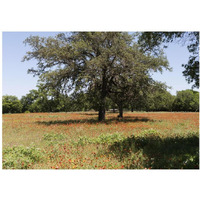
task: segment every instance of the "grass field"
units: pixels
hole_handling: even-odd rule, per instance
[[[97,118],[97,113],[93,112],[82,112],[78,113],[47,113],[3,114],[3,146],[3,169],[199,169],[199,113],[191,113],[143,112],[134,113],[128,112],[124,114],[124,119],[117,119],[117,113],[107,113],[105,122],[98,123]]]

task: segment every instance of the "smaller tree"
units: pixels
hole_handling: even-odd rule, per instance
[[[88,94],[83,92],[84,91],[79,91],[81,92],[75,92],[71,94],[69,98],[70,100],[69,105],[70,103],[70,111],[87,111],[91,109],[92,107],[92,105],[88,98]]]
[[[30,90],[29,93],[24,96],[22,96],[21,101],[20,99],[22,106],[22,112],[28,111],[33,112],[37,112],[38,110],[34,107],[36,106],[33,106],[34,103],[38,97],[39,93],[38,95],[38,91],[33,89],[34,90]]]
[[[36,102],[40,107],[41,112],[58,112],[62,111],[66,112],[71,110],[70,99],[68,95],[62,91],[60,87],[54,87],[51,85],[45,85],[43,81],[43,77],[41,76],[39,80],[39,82],[37,86],[39,95],[37,100]]]
[[[70,99],[67,94],[64,94],[54,88],[46,87],[44,87],[44,84],[43,84],[40,79],[38,86],[37,84],[38,90],[30,90],[29,93],[21,98],[22,108],[22,112],[28,111],[33,112],[49,112],[70,111]]]
[[[167,88],[170,88],[164,83],[158,82],[151,79],[149,79],[144,85],[143,83],[143,87],[140,87],[139,90],[135,90],[135,94],[129,103],[129,105],[131,109],[131,111],[135,110],[152,111],[170,111],[172,110],[172,106],[174,99],[174,98],[167,90]]]
[[[174,97],[167,91],[157,91],[159,90],[155,91],[154,93],[149,96],[149,100],[147,109],[150,111],[172,111],[172,107],[174,99]]]
[[[8,95],[4,95],[2,99],[3,113],[21,113],[22,109],[22,105],[21,103],[16,96]]]
[[[199,92],[198,92],[191,90],[184,90],[182,91],[178,91],[175,99],[173,105],[173,110],[176,111],[199,111]]]

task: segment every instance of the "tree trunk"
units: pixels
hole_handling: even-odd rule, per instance
[[[105,119],[105,108],[104,108],[101,106],[99,110],[99,114],[98,119],[100,121],[104,121]]]
[[[101,99],[99,109],[99,121],[104,121],[105,120],[106,106],[106,93],[103,89],[101,96]]]
[[[132,108],[134,107],[131,107],[131,111],[132,113],[134,109]]]
[[[106,91],[106,83],[107,85],[106,76],[106,69],[103,70],[102,84],[100,101],[99,114],[98,120],[100,121],[104,121],[105,119],[105,110],[106,102],[105,104],[107,92]]]
[[[105,96],[106,98],[105,93],[103,93],[100,105],[99,110],[99,115],[98,120],[100,121],[104,121],[105,119]]]
[[[119,106],[119,116],[117,117],[122,118],[123,118],[123,105],[122,102]]]

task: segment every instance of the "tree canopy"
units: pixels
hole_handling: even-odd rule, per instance
[[[162,43],[167,48],[166,44],[175,41],[182,44],[183,45],[187,45],[188,50],[190,54],[189,59],[187,64],[182,64],[182,67],[184,67],[183,74],[188,82],[189,83],[193,83],[192,89],[193,88],[199,88],[199,32],[144,32],[139,34],[138,41],[139,39],[139,44],[142,46],[145,51],[149,51],[154,52],[156,55]]]

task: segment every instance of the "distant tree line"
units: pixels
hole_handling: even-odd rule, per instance
[[[41,85],[38,90],[30,90],[28,94],[24,96],[19,100],[16,96],[7,95],[3,96],[2,104],[3,106],[3,113],[22,113],[53,112],[63,112],[84,111],[88,111],[93,110],[98,111],[98,105],[97,105],[94,97],[89,93],[79,92],[75,92],[70,95],[59,93],[57,93],[54,91],[42,89]],[[171,95],[167,90],[162,88],[156,87],[149,92],[145,94],[140,93],[136,96],[134,101],[126,102],[125,101],[123,109],[131,111],[182,111],[195,112],[199,111],[199,92],[191,90],[178,91],[175,96]],[[117,104],[117,100],[115,101],[111,98],[106,98],[105,105],[107,111],[117,112],[116,110],[120,112],[119,107]]]

